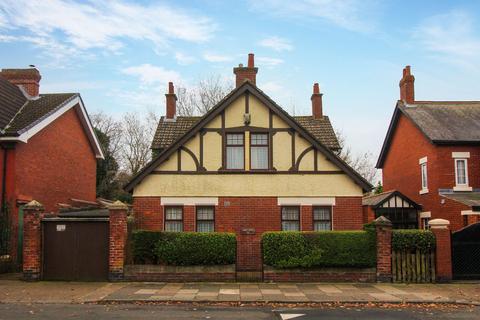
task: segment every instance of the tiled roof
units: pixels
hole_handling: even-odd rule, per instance
[[[41,94],[38,99],[28,101],[27,103],[14,118],[5,130],[6,134],[14,134],[22,131],[28,128],[47,116],[78,95],[75,93],[63,93],[61,94]]]
[[[175,121],[167,120],[163,117],[160,119],[152,144],[151,149],[163,149],[167,147],[184,134],[196,123],[203,117],[197,116],[178,116]],[[333,150],[338,150],[340,147],[336,136],[328,117],[324,115],[323,119],[315,119],[311,116],[294,116],[293,118],[304,128],[312,134],[316,139],[329,148]]]
[[[395,191],[391,190],[393,191],[389,191],[378,194],[363,197],[362,201],[362,205],[367,206],[375,206],[379,204],[392,195]]]
[[[450,102],[444,102],[418,101],[413,104],[405,106],[399,105],[400,110],[409,117],[431,141],[444,143],[453,142],[480,142],[480,101]]]
[[[475,207],[480,207],[480,192],[456,192],[452,193],[442,193],[441,196],[466,205],[468,206]]]
[[[37,98],[28,100],[19,88],[0,76],[0,131],[4,131],[0,135],[7,136],[13,136],[18,134],[27,129],[53,112],[78,95],[75,93],[49,94],[42,94]]]

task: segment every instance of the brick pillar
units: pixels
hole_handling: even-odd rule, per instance
[[[450,222],[444,219],[434,219],[429,222],[430,230],[434,233],[436,240],[436,274],[437,282],[449,282],[452,278],[452,268],[451,245],[451,232],[449,228]]]
[[[128,206],[118,200],[109,206],[109,216],[110,220],[109,225],[109,278],[111,281],[122,280],[124,276],[124,267],[126,246],[127,234],[127,214]]]
[[[311,206],[301,206],[301,231],[313,231],[313,207]]]
[[[184,206],[183,210],[184,218],[183,216],[184,222],[184,230],[182,231],[188,232],[192,232],[196,231],[195,225],[196,215],[195,210],[195,206]]]
[[[377,282],[391,282],[392,280],[391,248],[392,228],[392,223],[388,219],[383,216],[381,216],[374,221],[376,231],[377,253],[377,270],[376,274],[377,278]]]
[[[39,280],[41,275],[41,267],[42,263],[41,259],[42,255],[41,232],[41,220],[44,215],[44,206],[38,202],[34,200],[24,206],[24,224],[23,247],[23,276],[24,280],[31,281]]]

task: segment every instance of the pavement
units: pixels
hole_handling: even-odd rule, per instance
[[[102,303],[121,302],[125,303],[144,302],[201,302],[282,303],[350,303],[355,302],[364,303],[368,302],[385,303],[454,303],[480,305],[480,283],[420,284],[312,283],[140,283],[118,282],[114,283],[100,282],[26,282],[18,280],[0,280],[0,303]]]

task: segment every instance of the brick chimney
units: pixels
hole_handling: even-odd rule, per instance
[[[249,52],[248,57],[248,63],[247,67],[243,67],[243,64],[239,64],[239,66],[234,68],[233,71],[236,76],[236,87],[238,87],[243,84],[243,82],[247,80],[251,81],[255,86],[256,84],[256,75],[258,71],[258,68],[254,66],[254,54]]]
[[[39,94],[39,83],[41,79],[41,76],[39,72],[36,68],[30,68],[28,69],[1,69],[0,75],[6,79],[13,84],[22,87],[26,93],[32,97],[37,97]]]
[[[320,93],[319,83],[314,83],[313,88],[313,93],[311,97],[312,105],[312,115],[314,119],[319,119],[323,118],[323,111],[322,98],[323,94]]]
[[[166,98],[166,118],[169,119],[174,119],[176,115],[176,105],[177,97],[174,91],[174,87],[173,82],[169,82],[168,91],[169,92],[165,94]]]
[[[406,66],[403,70],[403,76],[399,83],[400,89],[400,99],[406,103],[411,104],[415,102],[414,91],[414,83],[415,79],[413,75],[411,73],[410,66]]]

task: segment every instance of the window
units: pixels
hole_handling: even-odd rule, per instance
[[[175,232],[179,232],[183,231],[183,208],[181,207],[166,207],[165,210],[165,231]]]
[[[313,210],[313,219],[314,231],[327,231],[332,230],[332,222],[331,207],[314,207]]]
[[[250,155],[251,169],[268,169],[269,165],[268,142],[268,137],[269,137],[267,133],[255,133],[251,134],[250,149]]]
[[[426,162],[421,164],[421,174],[422,186],[422,190],[424,190],[428,189],[428,185],[427,168],[427,164]]]
[[[281,211],[282,227],[282,231],[300,231],[300,208],[298,207],[282,207]]]
[[[197,207],[196,210],[196,228],[197,232],[214,232],[214,207]]]
[[[244,169],[244,134],[227,134],[226,139],[226,169]]]
[[[427,217],[425,218],[421,218],[422,224],[422,228],[426,230],[430,229],[429,223],[430,219],[431,218],[427,218]]]
[[[468,186],[467,162],[467,159],[455,159],[455,171],[456,185],[459,186]]]

